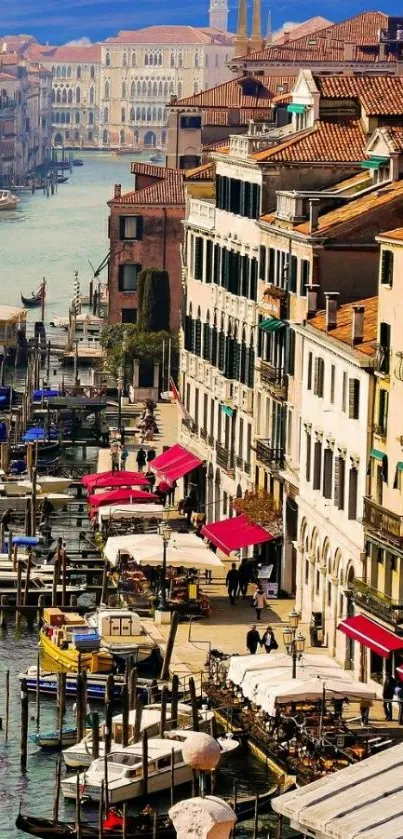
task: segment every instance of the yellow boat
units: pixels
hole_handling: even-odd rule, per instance
[[[67,623],[59,622],[57,626],[46,622],[40,631],[39,638],[41,657],[41,667],[52,672],[71,672],[76,673],[83,669],[93,673],[107,673],[113,671],[113,657],[110,652],[102,648],[86,649],[81,650],[75,643],[75,635],[86,629],[86,625],[81,617],[70,614],[62,617],[67,619]],[[78,623],[73,623],[76,616]]]

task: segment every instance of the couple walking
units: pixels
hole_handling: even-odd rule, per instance
[[[275,637],[274,632],[271,626],[268,626],[261,638],[257,629],[255,623],[248,632],[246,639],[246,645],[248,650],[251,655],[255,655],[259,645],[265,648],[266,653],[269,653],[273,650],[278,649],[278,643]]]

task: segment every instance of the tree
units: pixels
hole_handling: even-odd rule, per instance
[[[162,364],[163,354],[163,346],[165,341],[165,354],[167,351],[169,338],[171,339],[172,375],[176,379],[178,365],[179,345],[178,334],[166,331],[154,332],[144,332],[138,324],[133,325],[118,323],[103,328],[100,337],[100,343],[106,353],[106,364],[111,373],[116,376],[119,368],[124,365],[131,379],[130,370],[132,373],[133,360],[137,358],[141,361]]]
[[[147,268],[140,272],[138,279],[137,291],[138,293],[138,323],[141,330],[145,332],[153,332],[168,331],[170,326],[170,293],[169,276],[167,271],[154,268]]]
[[[268,528],[273,532],[277,534],[282,532],[282,518],[281,509],[275,503],[272,495],[262,490],[256,490],[252,492],[247,491],[243,498],[238,498],[234,499],[233,506],[237,514],[244,514],[253,523],[259,524],[264,527]]]

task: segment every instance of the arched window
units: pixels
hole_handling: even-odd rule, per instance
[[[167,97],[168,95],[169,85],[168,87],[168,82],[165,82],[164,85],[164,96]]]
[[[179,81],[177,86],[178,96],[179,99],[182,98],[183,94],[183,82],[181,81]]]
[[[68,111],[66,114],[66,123],[70,124],[70,114]]]
[[[65,112],[62,112],[61,115],[61,123],[65,124],[65,116],[66,118]]]
[[[61,70],[60,66],[57,66],[56,73],[57,78],[60,78]]]
[[[137,52],[133,51],[132,56],[132,67],[136,67],[136,53]]]
[[[81,112],[77,111],[75,113],[75,123],[78,124],[80,123],[80,113]]]
[[[141,111],[140,107],[137,107],[136,110],[136,119],[138,122],[141,118]]]
[[[77,87],[76,90],[76,103],[79,104],[81,100],[81,92],[79,87]]]
[[[71,68],[69,65],[67,68],[67,77],[70,78],[71,78]]]
[[[161,131],[161,140],[162,146],[164,146],[166,145],[167,137],[167,133],[165,129]]]
[[[92,80],[95,79],[95,67],[92,65],[90,69],[90,77]]]
[[[56,93],[55,89],[52,89],[52,103],[55,103],[56,99]]]
[[[155,122],[156,122],[157,116],[157,109],[154,107],[152,110],[152,121]]]
[[[91,87],[90,90],[90,104],[93,105],[94,103],[94,87]]]
[[[155,81],[153,85],[153,97],[157,97],[158,95],[158,83]]]
[[[130,89],[130,97],[133,98],[135,97],[136,93],[136,85],[134,81],[132,81]]]
[[[126,109],[123,107],[121,110],[121,122],[125,122],[126,120]]]
[[[134,145],[138,145],[139,141],[139,132],[136,128],[133,133],[133,141]]]
[[[125,81],[123,81],[122,84],[122,98],[125,99],[127,95],[127,86]]]
[[[148,122],[150,122],[152,117],[151,115],[152,115],[151,107],[148,107],[147,110],[147,116],[146,118]]]
[[[193,91],[195,95],[198,94],[199,90],[199,86],[197,81],[195,82],[194,83],[194,91]]]
[[[147,95],[151,97],[152,95],[152,83],[153,82],[149,81],[147,87]]]
[[[161,66],[162,66],[163,61],[162,58],[162,52],[159,52],[158,57],[158,65]]]
[[[158,85],[158,95],[160,98],[163,94],[163,85],[161,80]]]
[[[77,129],[74,133],[74,138],[76,142],[78,142],[80,138],[80,133]]]
[[[68,103],[71,104],[72,104],[73,100],[73,92],[71,88],[68,91]]]
[[[145,96],[147,95],[147,84],[145,80],[144,79],[142,86],[142,95]]]
[[[57,103],[61,103],[61,91],[59,88],[57,91],[56,97],[56,101]]]
[[[111,53],[107,52],[105,58],[105,62],[106,66],[110,66],[111,61],[110,58],[110,54]]]
[[[67,74],[67,71],[66,66],[63,66],[62,69],[62,78],[66,78]]]
[[[142,109],[142,114],[141,118],[145,123],[146,119],[146,109],[144,106]]]
[[[169,93],[172,94],[174,93],[174,85],[173,81],[171,81],[169,87]]]
[[[142,88],[141,83],[139,80],[137,83],[137,96],[140,97],[141,95],[141,90]]]
[[[171,67],[175,67],[175,56],[174,52],[171,52],[170,61],[170,65]]]
[[[123,66],[126,67],[127,65],[127,55],[125,51],[123,54]]]
[[[52,66],[52,70],[51,70],[53,78],[55,75],[55,66]]]
[[[163,119],[163,110],[162,108],[158,108],[157,118],[160,123]]]
[[[91,142],[93,141],[93,134],[92,130],[89,130],[88,133],[88,141]]]
[[[194,65],[197,69],[199,66],[199,55],[197,51],[194,56]]]
[[[104,110],[104,122],[108,122],[109,120],[109,111],[108,107],[105,107]]]
[[[108,131],[105,129],[103,132],[103,143],[105,146],[108,142]]]
[[[110,85],[109,81],[107,81],[105,82],[104,91],[104,97],[105,99],[109,99],[110,97]]]
[[[77,79],[81,79],[81,67],[79,64],[77,67]]]
[[[131,107],[130,112],[130,121],[133,122],[135,121],[135,108],[133,107]]]
[[[56,112],[55,117],[55,122],[58,123],[60,122],[60,116],[59,112]]]
[[[120,133],[120,144],[123,145],[124,145],[125,141],[125,132],[122,128],[121,130]]]
[[[148,53],[146,53],[144,59],[144,65],[147,66],[148,66],[149,62],[149,58]]]
[[[178,66],[181,67],[183,66],[183,57],[182,52],[179,52],[178,57]]]
[[[88,118],[89,125],[93,125],[94,123],[94,115],[93,111],[90,111],[89,114],[89,120]]]
[[[64,88],[63,87],[62,94],[62,103],[65,104],[67,103],[67,90]]]

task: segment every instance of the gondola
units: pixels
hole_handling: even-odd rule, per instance
[[[41,305],[42,301],[43,292],[41,287],[40,292],[32,292],[31,297],[25,297],[21,292],[20,295],[22,304],[27,308],[32,308],[37,307]]]
[[[81,167],[84,165],[84,161],[83,160],[79,158],[75,158],[72,162],[73,166],[77,167]]]
[[[60,184],[66,183],[69,179],[68,177],[64,176],[58,175],[56,181],[57,179],[57,183]]]
[[[43,837],[51,839],[77,839],[78,835],[74,823],[63,822],[31,816],[26,816],[19,812],[16,822],[16,828],[32,836]],[[153,833],[153,819],[149,816],[140,815],[128,819],[127,839],[152,839]],[[256,800],[254,796],[239,801],[236,806],[236,813],[238,823],[253,819],[255,814]],[[157,832],[159,839],[176,839],[176,832],[166,813],[158,815]],[[263,813],[269,809],[271,800],[278,791],[277,784],[260,796],[258,803],[258,812]],[[99,825],[84,822],[81,826],[81,839],[99,839]],[[108,829],[105,825],[104,834],[109,839],[122,838],[122,827],[118,826],[114,829]]]

